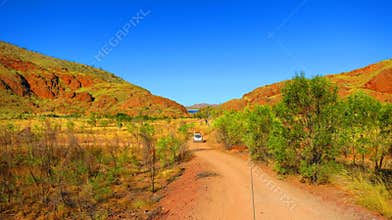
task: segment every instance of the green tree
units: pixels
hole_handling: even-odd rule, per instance
[[[128,122],[132,120],[132,118],[128,115],[124,113],[118,113],[115,115],[116,125],[120,130],[123,127],[124,123],[124,122]]]
[[[266,161],[268,157],[268,151],[267,144],[272,124],[272,112],[270,106],[255,106],[252,110],[246,109],[243,116],[245,121],[244,125],[245,131],[243,138],[243,142],[248,148],[253,159],[257,159],[261,160]]]
[[[373,147],[379,144],[378,141],[378,135],[379,131],[378,126],[378,119],[381,106],[379,102],[373,98],[366,94],[362,92],[352,94],[348,98],[343,112],[344,116],[343,124],[344,128],[348,134],[347,144],[349,144],[351,149],[352,163],[356,166],[356,160],[358,155],[360,155],[362,159],[362,166],[365,162],[365,156],[371,153]]]
[[[177,130],[177,138],[179,142],[178,156],[178,160],[183,160],[185,157],[187,149],[187,142],[188,142],[190,138],[189,131],[193,126],[193,124],[191,124],[181,123]]]
[[[275,159],[279,170],[285,172],[299,172],[304,178],[308,179],[312,182],[322,182],[327,181],[329,168],[334,166],[334,161],[339,151],[334,144],[334,135],[337,127],[335,106],[337,102],[337,88],[324,78],[317,76],[311,79],[306,79],[303,73],[288,82],[282,91],[283,98],[282,103],[275,108],[276,114],[279,119],[274,121],[269,143],[269,147]],[[288,160],[295,160],[292,162],[285,162]]]
[[[382,169],[384,160],[389,153],[390,158],[391,156],[392,158],[392,104],[388,103],[384,104],[383,104],[381,110],[380,108],[379,121],[380,135],[378,136],[381,140],[378,145],[375,146],[374,151],[372,157],[372,159],[374,163],[374,167],[376,171],[380,169]]]
[[[157,144],[157,153],[162,164],[164,166],[172,165],[174,162],[178,160],[180,156],[180,152],[179,152],[181,144],[180,140],[176,138],[172,133],[171,135],[165,136],[158,139]]]

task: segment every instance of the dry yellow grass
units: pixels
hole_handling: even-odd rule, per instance
[[[386,186],[381,180],[377,180],[371,181],[369,176],[363,173],[349,174],[346,172],[342,172],[334,177],[332,180],[333,183],[343,186],[345,189],[353,193],[358,204],[380,213],[388,218],[392,218],[392,195],[388,190]]]
[[[44,120],[37,118],[28,120],[6,120],[0,121],[0,128],[8,131],[8,127],[12,127],[13,144],[6,145],[13,151],[4,151],[0,152],[11,159],[28,160],[29,143],[21,144],[16,140],[26,128],[30,128],[34,137],[41,138],[48,134],[45,126],[56,127],[56,135],[54,145],[45,146],[46,142],[32,143],[37,148],[45,147],[53,148],[53,152],[77,152],[71,157],[68,153],[64,158],[56,156],[52,161],[53,165],[51,169],[63,177],[59,179],[55,178],[56,184],[39,186],[35,180],[29,180],[33,176],[47,178],[42,173],[41,165],[37,167],[26,165],[11,164],[10,172],[15,172],[26,182],[14,182],[17,189],[24,194],[12,194],[15,198],[22,198],[21,202],[17,199],[6,202],[0,199],[0,220],[10,216],[3,212],[11,213],[14,217],[26,219],[34,219],[38,218],[51,219],[70,217],[74,217],[78,219],[90,219],[89,213],[93,213],[95,219],[106,218],[111,212],[132,214],[133,217],[145,215],[144,210],[155,210],[156,195],[151,192],[150,174],[143,163],[144,150],[137,134],[142,123],[150,123],[154,128],[157,139],[166,135],[175,134],[181,125],[194,123],[194,119],[179,119],[132,122],[123,122],[123,126],[119,127],[114,119],[99,119],[96,126],[92,126],[86,118],[69,119],[59,118],[48,118]],[[160,166],[158,161],[155,183],[156,189],[161,189],[169,183],[182,172],[177,163],[167,167]],[[45,204],[40,199],[39,188],[48,189],[49,201],[56,201],[53,207],[44,208]],[[78,211],[74,206],[79,207],[85,203],[95,207],[93,211],[85,208]],[[76,139],[77,147],[71,148],[72,138]],[[7,181],[8,176],[0,176],[0,182]],[[91,174],[86,169],[96,169],[96,174]],[[101,120],[109,120],[104,126],[100,126]],[[67,205],[67,195],[74,205]],[[64,199],[59,196],[63,191],[67,192]],[[87,199],[81,203],[77,202],[80,198]],[[89,163],[87,167],[78,163]],[[78,155],[84,155],[82,159],[78,159]],[[37,155],[37,158],[46,158],[43,156]],[[95,158],[96,152],[100,155]],[[68,172],[65,177],[62,173]],[[30,193],[38,195],[29,196]],[[42,153],[40,150],[35,153]],[[84,173],[79,175],[78,172]]]

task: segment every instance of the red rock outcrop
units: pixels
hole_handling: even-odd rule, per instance
[[[94,97],[90,94],[87,92],[79,92],[81,93],[77,93],[74,97],[73,99],[74,99],[81,102],[92,102],[94,101]]]
[[[30,86],[29,84],[23,76],[19,74],[15,74],[14,76],[4,75],[6,74],[1,74],[0,77],[0,88],[1,88],[5,90],[9,90],[13,92],[15,94],[21,96],[25,96],[30,94]]]
[[[76,77],[72,75],[68,75],[62,74],[60,77],[61,81],[72,90],[76,90],[82,87],[82,85],[80,81],[76,79]]]
[[[382,71],[374,77],[364,85],[364,88],[376,91],[378,92],[392,94],[392,69],[387,69]]]
[[[94,83],[94,79],[92,77],[84,76],[79,76],[78,79],[83,87],[89,87],[93,85]]]
[[[26,74],[26,76],[25,77],[29,84],[32,92],[39,97],[47,99],[53,99],[57,97],[60,93],[60,91],[65,90],[59,86],[59,79],[56,75],[52,74],[37,74],[33,73],[31,74]]]

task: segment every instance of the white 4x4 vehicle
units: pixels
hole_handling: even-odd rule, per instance
[[[203,137],[200,132],[194,132],[193,141],[194,142],[204,142],[203,139]]]

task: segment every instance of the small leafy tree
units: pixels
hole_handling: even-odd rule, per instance
[[[116,125],[120,130],[122,128],[125,122],[130,121],[133,119],[128,115],[124,113],[118,113],[115,115]]]
[[[172,134],[167,136],[159,138],[157,142],[157,153],[161,162],[163,166],[172,165],[179,157],[179,151],[181,144],[179,140]]]
[[[324,78],[317,76],[311,79],[306,79],[303,73],[288,82],[282,91],[283,95],[282,103],[275,108],[278,119],[273,121],[273,127],[269,141],[269,148],[276,161],[277,168],[285,173],[290,172],[299,172],[304,178],[308,179],[312,182],[322,182],[327,181],[329,169],[334,165],[334,160],[339,151],[333,143],[337,125],[335,116],[336,112],[334,109],[337,101],[337,88],[333,86]]]
[[[249,110],[250,109],[245,110],[244,116],[245,124],[244,122],[245,131],[243,141],[248,148],[253,159],[257,159],[261,160],[266,161],[268,157],[268,151],[267,144],[272,124],[272,112],[270,106],[257,106],[253,108],[255,109]]]
[[[206,106],[208,107],[201,108],[198,112],[194,114],[194,117],[196,117],[200,119],[204,119],[207,123],[208,121],[211,117],[212,117],[216,116],[216,109],[210,106]]]
[[[364,166],[365,160],[365,156],[371,152],[373,147],[378,146],[378,135],[379,131],[378,126],[378,121],[379,113],[381,105],[378,101],[366,94],[362,92],[358,92],[348,97],[343,113],[344,113],[344,123],[343,125],[348,134],[348,140],[347,144],[351,145],[351,149],[352,163],[356,166],[356,160],[358,155],[360,155],[362,159],[362,166]]]
[[[155,184],[156,166],[155,168],[156,158],[155,139],[154,137],[155,131],[154,127],[150,124],[149,123],[145,123],[140,127],[139,134],[141,138],[144,150],[144,163],[147,167],[150,173],[151,187],[151,191],[155,193]]]
[[[380,140],[379,145],[376,145],[374,151],[372,158],[374,163],[374,167],[376,171],[380,169],[382,169],[384,160],[389,153],[390,158],[391,156],[392,158],[392,104],[387,103],[382,106],[378,119],[379,121],[380,134],[379,137]]]
[[[187,149],[187,143],[190,138],[189,131],[192,128],[193,124],[191,124],[181,123],[177,130],[177,138],[179,142],[178,156],[178,160],[182,160],[185,158]]]

